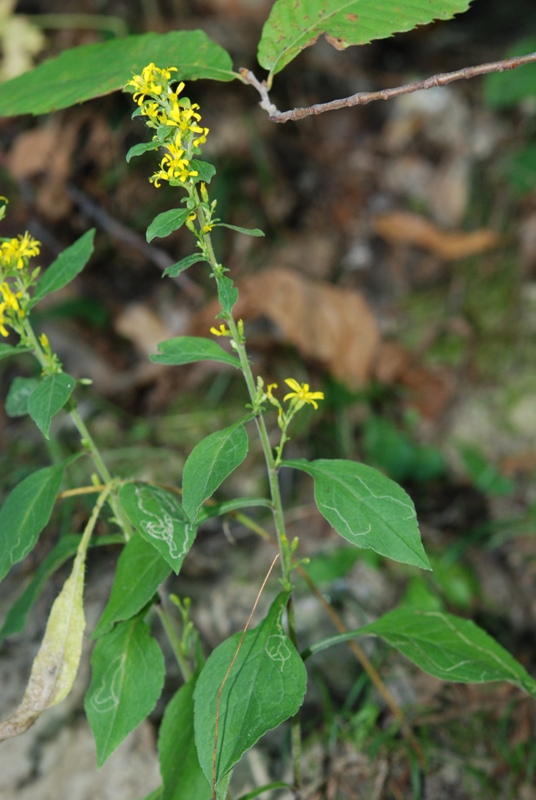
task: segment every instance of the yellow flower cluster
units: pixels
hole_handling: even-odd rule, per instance
[[[5,324],[11,324],[24,316],[24,311],[21,307],[19,301],[24,296],[22,291],[14,292],[6,281],[0,284],[0,335],[7,337],[9,332]]]
[[[20,323],[25,315],[24,305],[29,296],[25,290],[33,283],[37,273],[30,274],[27,269],[29,259],[39,254],[41,244],[28,233],[26,232],[18,237],[0,241],[0,335],[7,337],[9,333],[8,326],[20,331]],[[11,284],[5,279],[9,278],[13,280],[19,290],[14,290]]]
[[[185,97],[178,98],[185,85],[180,81],[174,90],[171,85],[176,82],[171,75],[178,70],[172,67],[161,69],[151,63],[143,69],[141,75],[136,75],[126,84],[125,89],[133,92],[133,98],[139,106],[139,113],[146,118],[146,125],[159,131],[152,140],[159,142],[167,151],[160,163],[159,168],[149,180],[158,188],[164,179],[174,185],[187,183],[190,179],[198,177],[199,173],[191,164],[192,156],[200,152],[200,146],[206,142],[208,128],[200,127],[201,117],[198,112],[199,106]]]
[[[36,240],[26,231],[24,234],[6,241],[0,243],[0,267],[4,273],[14,269],[22,270],[26,265],[29,258],[38,255],[40,251],[40,243]]]

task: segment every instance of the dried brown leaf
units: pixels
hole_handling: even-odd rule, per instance
[[[360,386],[370,377],[372,365],[380,342],[380,335],[374,314],[360,293],[354,290],[337,287],[323,281],[312,281],[293,271],[282,268],[272,268],[248,277],[239,283],[240,297],[234,311],[237,316],[246,320],[264,316],[271,320],[279,329],[283,338],[295,346],[304,358],[311,358],[322,362],[333,376],[352,387]]]
[[[393,244],[412,245],[423,249],[445,260],[454,260],[483,252],[495,247],[500,243],[500,236],[495,232],[488,229],[480,229],[467,233],[459,231],[444,231],[429,220],[422,216],[408,212],[395,211],[375,217],[373,225],[374,231],[385,240]]]

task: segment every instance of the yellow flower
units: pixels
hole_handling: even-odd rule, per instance
[[[8,321],[5,314],[6,304],[4,303],[0,303],[0,334],[5,337],[9,336],[9,332],[6,327],[4,323]]]
[[[308,383],[300,384],[294,379],[290,378],[291,379],[285,379],[285,382],[293,391],[287,394],[283,399],[285,401],[295,398],[301,405],[306,404],[311,404],[316,409],[318,409],[318,405],[315,400],[323,400],[325,395],[321,392],[310,392]]]
[[[41,245],[39,241],[35,240],[27,231],[25,233],[0,244],[0,260],[3,261],[5,266],[9,268],[15,266],[18,270],[23,269],[28,259],[39,254]]]
[[[7,281],[0,283],[0,297],[2,301],[0,304],[0,332],[4,337],[8,337],[8,331],[5,325],[8,324],[12,325],[14,321],[22,319],[25,315],[24,310],[19,303],[19,299],[23,297],[23,291],[13,292]]]
[[[174,68],[161,69],[156,67],[152,62],[144,68],[141,75],[134,75],[132,79],[126,84],[125,88],[130,87],[134,88],[133,98],[140,106],[144,103],[146,95],[155,96],[161,95],[164,90],[165,86],[171,79],[171,72],[178,70]]]
[[[2,282],[0,285],[0,292],[3,298],[3,305],[7,308],[11,309],[15,311],[20,311],[20,306],[18,302],[18,298],[22,297],[22,292],[14,293],[7,282]]]
[[[147,126],[157,130],[158,134],[154,138],[168,151],[162,158],[158,169],[149,179],[158,189],[163,181],[168,181],[175,185],[189,183],[191,179],[199,176],[199,171],[192,167],[191,159],[200,151],[200,146],[205,143],[209,130],[199,124],[201,120],[198,104],[192,103],[187,97],[178,98],[185,85],[173,78],[172,73],[178,71],[173,67],[161,69],[152,63],[143,69],[141,75],[134,75],[124,88],[133,92],[133,97],[139,108],[139,113],[146,118]],[[171,84],[177,84],[174,90]]]
[[[216,336],[231,336],[230,332],[224,324],[222,323],[218,329],[214,327],[211,327],[210,330],[211,333]]]

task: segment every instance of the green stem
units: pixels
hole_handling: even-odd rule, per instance
[[[190,680],[192,673],[185,656],[181,641],[175,629],[169,613],[165,607],[163,594],[159,589],[160,602],[155,607],[178,664],[180,671],[185,682]]]
[[[107,484],[112,481],[112,477],[104,462],[99,450],[83,420],[78,412],[75,401],[71,399],[68,404],[67,409],[80,435],[83,445],[90,453],[95,466],[103,483]]]
[[[278,476],[282,445],[275,459],[263,413],[260,410],[255,419],[265,459],[273,508],[272,509],[281,561],[283,584],[286,589],[291,591],[292,552],[287,536]],[[225,315],[227,323],[241,367],[251,401],[254,406],[257,394],[257,388],[246,351],[244,340],[232,315]],[[295,798],[299,798],[301,789],[301,721],[299,713],[292,718],[291,727],[292,753]],[[218,263],[213,250],[210,233],[203,233],[202,238],[205,252],[212,267],[217,282],[222,269]],[[288,605],[289,638],[297,648],[297,639],[292,594],[290,594]],[[197,206],[198,221],[202,230],[206,223],[206,219],[203,209]]]
[[[82,418],[78,412],[75,401],[71,398],[68,403],[67,408],[74,423],[81,437],[82,443],[90,453],[94,464],[103,483],[108,484],[112,483],[113,479],[105,463],[99,450]],[[116,494],[112,492],[109,501],[115,520],[122,530],[127,541],[131,538],[133,531],[129,522],[126,518],[121,509]]]
[[[66,409],[70,415],[80,435],[83,445],[89,451],[96,469],[103,483],[111,486],[113,479],[103,459],[99,450],[83,420],[79,414],[76,405],[75,400],[71,397],[66,405]],[[40,343],[29,321],[25,318],[23,328],[25,338],[31,346],[34,354],[42,368],[43,372],[61,371],[61,364],[55,356],[46,353]],[[112,492],[108,500],[116,520],[123,532],[127,541],[132,536],[132,529],[129,522],[124,516],[118,502],[116,495]]]
[[[273,508],[273,515],[281,559],[283,581],[286,588],[290,590],[291,552],[286,533],[283,510],[278,478],[278,466],[275,460],[263,414],[260,411],[255,419],[265,459]],[[244,342],[237,325],[232,315],[228,315],[227,322],[241,367],[252,404],[257,394],[255,381],[247,355]],[[213,270],[217,282],[222,269],[215,256],[210,233],[198,234],[201,237],[205,253]],[[206,225],[207,221],[204,210],[199,204],[199,197],[194,189],[196,199],[198,203],[197,209],[198,221],[202,231]]]

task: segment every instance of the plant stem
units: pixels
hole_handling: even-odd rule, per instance
[[[185,682],[188,682],[192,675],[191,670],[184,655],[182,644],[177,634],[169,614],[164,604],[164,599],[163,592],[159,591],[160,603],[155,605],[155,607],[178,664],[180,671]]]
[[[265,459],[272,503],[272,510],[281,562],[283,585],[288,591],[292,591],[291,575],[292,567],[292,550],[288,542],[278,476],[281,451],[275,459],[262,409],[258,411],[255,420]],[[224,314],[235,351],[239,359],[241,368],[252,404],[255,405],[258,392],[247,354],[244,339],[232,314]],[[291,720],[291,732],[292,754],[295,799],[299,799],[301,791],[301,720],[299,712]],[[210,233],[206,232],[200,236],[205,254],[209,260],[217,282],[222,273],[222,268],[218,263],[214,253]],[[287,608],[288,616],[289,637],[297,649],[297,639],[292,594],[290,594]],[[198,206],[197,211],[199,225],[202,231],[207,223],[203,208]]]
[[[81,437],[83,444],[90,453],[95,466],[103,483],[107,484],[112,481],[112,477],[103,460],[99,450],[82,418],[79,414],[74,399],[68,405],[69,413]]]
[[[281,559],[282,576],[285,588],[290,589],[291,557],[291,552],[286,533],[283,510],[278,478],[278,469],[269,439],[268,431],[262,412],[259,412],[255,419],[265,459],[273,508],[273,515]],[[226,314],[226,320],[241,367],[251,401],[254,403],[257,393],[255,381],[248,358],[243,338],[233,317]],[[215,256],[210,233],[197,234],[199,238],[213,271],[216,281],[222,273],[222,268]],[[202,231],[206,227],[207,221],[203,208],[198,204],[197,209],[198,222]],[[196,191],[194,197],[199,204],[199,198]]]
[[[278,477],[278,468],[275,461],[264,416],[261,411],[255,419],[266,463],[271,498],[273,505],[273,514],[281,558],[283,580],[286,587],[290,589],[291,553],[286,533],[285,522]],[[236,351],[239,358],[251,401],[254,402],[256,394],[256,386],[245,348],[237,328],[236,322],[232,318],[228,320],[229,329],[236,346]]]

